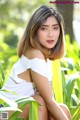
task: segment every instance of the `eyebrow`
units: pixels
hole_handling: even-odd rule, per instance
[[[50,25],[43,25],[45,24],[41,25],[41,27],[48,27]],[[51,25],[54,26],[59,26],[59,24],[53,24],[55,25]]]

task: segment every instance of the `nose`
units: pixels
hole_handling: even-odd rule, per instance
[[[49,37],[53,37],[53,31],[51,30],[49,30],[48,35]]]

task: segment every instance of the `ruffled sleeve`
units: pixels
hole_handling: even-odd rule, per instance
[[[30,61],[30,67],[31,69],[39,74],[44,76],[47,77],[47,65],[46,61],[41,59],[36,58]]]
[[[47,77],[47,62],[45,60],[37,58],[31,59],[29,59],[23,55],[22,56],[18,61],[18,62],[14,64],[10,77],[12,77],[15,81],[19,83],[20,81],[21,83],[22,79],[18,77],[18,74],[22,73],[28,69],[31,69],[37,73],[46,77]]]

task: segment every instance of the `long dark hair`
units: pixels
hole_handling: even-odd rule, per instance
[[[45,6],[42,6],[36,10],[30,19],[25,31],[22,38],[19,42],[18,47],[18,55],[20,58],[23,53],[25,56],[26,51],[29,47],[33,48],[38,49],[44,54],[45,58],[48,58],[52,60],[60,58],[64,55],[64,34],[63,23],[63,19],[61,15],[55,11],[52,7],[47,6],[43,5]],[[60,34],[58,40],[58,42],[56,44],[49,52],[45,50],[46,49],[42,47],[39,43],[37,36],[37,32],[41,25],[45,22],[48,17],[51,17],[49,16],[54,16],[58,22],[60,27]]]

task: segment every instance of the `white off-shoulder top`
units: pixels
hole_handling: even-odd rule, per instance
[[[49,59],[46,61],[42,59],[38,58],[29,59],[23,55],[22,55],[20,59],[19,57],[19,60],[13,65],[12,70],[10,74],[8,79],[2,89],[6,89],[16,92],[16,94],[11,93],[7,92],[0,92],[0,94],[1,94],[9,99],[14,100],[15,100],[21,97],[27,96],[31,96],[35,94],[36,90],[36,88],[33,82],[28,82],[25,80],[18,77],[18,74],[22,73],[30,68],[37,73],[43,76],[47,77],[51,84],[52,80],[52,72],[51,61]]]

